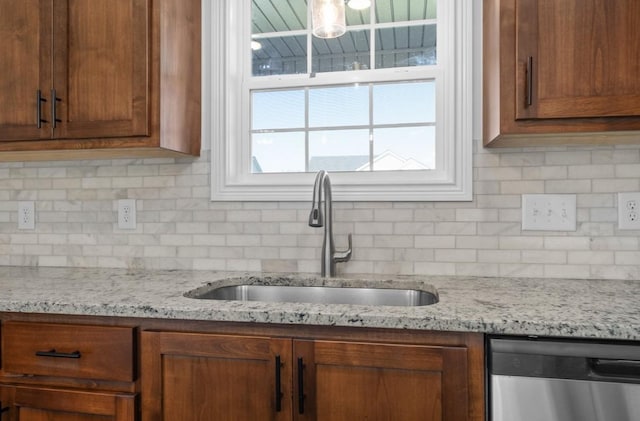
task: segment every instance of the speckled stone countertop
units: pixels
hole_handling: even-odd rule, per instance
[[[459,277],[399,277],[392,280],[375,276],[357,277],[362,280],[324,279],[310,275],[267,275],[198,271],[133,271],[108,269],[43,268],[0,267],[0,312],[15,312],[199,320],[294,324],[353,326],[554,336],[640,340],[640,281],[529,279]],[[259,283],[280,284],[289,282],[293,278],[307,285],[404,287],[437,290],[439,302],[433,305],[418,307],[334,305],[203,300],[184,297],[185,293],[197,289],[243,283]]]

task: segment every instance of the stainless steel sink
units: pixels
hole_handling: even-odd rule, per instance
[[[232,285],[211,289],[207,291],[198,290],[186,294],[187,297],[199,299],[249,301],[283,302],[327,304],[348,304],[378,306],[403,306],[407,307],[431,305],[439,302],[437,293],[416,289],[363,288],[351,287],[305,286],[259,285]]]

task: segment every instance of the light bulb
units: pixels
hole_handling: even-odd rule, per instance
[[[350,0],[348,1],[348,5],[351,9],[358,10],[362,10],[370,7],[371,5],[371,0]]]

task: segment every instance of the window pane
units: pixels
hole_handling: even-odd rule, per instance
[[[376,68],[386,68],[416,66],[434,65],[437,64],[436,25],[421,25],[396,28],[385,28],[376,30]]]
[[[307,51],[306,36],[282,36],[284,37],[258,38],[252,40],[252,72],[253,76],[262,76],[307,73]]]
[[[303,90],[282,90],[278,91],[272,91],[252,92],[252,130],[302,128],[305,126],[305,94]]]
[[[307,17],[307,8],[305,0],[289,0],[285,1],[261,0],[252,0],[252,34],[279,32],[306,29]],[[277,10],[274,5],[277,4]]]
[[[361,30],[363,31],[349,31],[343,36],[333,39],[322,39],[314,37],[312,41],[313,49],[313,72],[326,72],[369,69],[370,59],[370,38],[369,31]]]
[[[374,85],[373,90],[373,101],[374,107],[373,120],[375,125],[386,124],[425,123],[435,123],[435,84],[432,80],[426,82],[404,83],[398,83]]]
[[[350,7],[346,7],[346,14],[345,12],[346,22],[347,26],[362,25],[370,23],[370,7],[362,10],[355,10]]]
[[[305,172],[305,137],[304,132],[289,132],[285,133],[261,133],[252,135],[252,173],[302,172]]]
[[[309,121],[310,127],[331,127],[364,125],[368,125],[369,121],[369,90],[367,86],[348,86],[342,87],[309,89]]]
[[[409,1],[387,0],[376,0],[375,3],[377,19],[379,23],[384,23],[410,21],[432,19],[436,19],[436,6],[437,0],[413,0]]]
[[[341,131],[331,131],[311,132],[310,137],[309,152],[310,156],[309,167],[309,171],[314,172],[324,169],[330,171],[357,171],[364,166],[369,167],[369,130],[343,130]]]
[[[413,127],[382,129],[378,129],[374,130],[374,171],[435,169],[435,127],[430,126],[426,127]]]

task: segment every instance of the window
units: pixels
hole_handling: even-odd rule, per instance
[[[347,32],[336,39],[319,39],[311,34],[311,17],[306,0],[219,0],[211,5],[212,73],[212,200],[308,200],[315,173],[322,169],[331,172],[334,200],[359,200],[410,201],[471,199],[471,65],[471,0],[374,0],[369,8],[359,11],[346,7]]]

